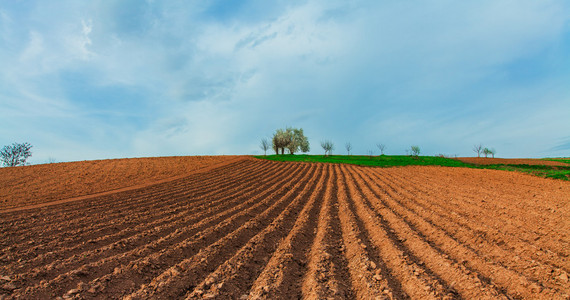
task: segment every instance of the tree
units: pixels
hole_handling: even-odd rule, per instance
[[[474,145],[472,149],[476,154],[477,152],[478,157],[480,157],[480,153],[481,155],[483,149],[483,145],[481,144],[477,144],[479,145]]]
[[[331,141],[327,140],[323,140],[325,141],[321,141],[321,146],[325,151],[325,155],[330,155],[332,154],[332,150],[334,150],[334,145]]]
[[[300,151],[305,153],[310,151],[310,147],[308,139],[304,136],[303,129],[289,128],[287,128],[288,132],[290,129],[291,135],[291,141],[287,146],[288,151],[289,149],[290,154],[293,154],[299,151]]]
[[[293,154],[299,151],[306,153],[310,151],[310,145],[307,137],[304,136],[303,129],[299,129],[289,127],[285,129],[278,129],[274,135],[272,139],[272,145],[277,154],[279,154],[279,150],[281,150],[281,154],[285,154],[285,149],[288,149],[289,153]]]
[[[490,153],[492,156],[493,159],[495,154],[496,154],[496,150],[493,148],[490,149]]]
[[[347,142],[345,145],[345,147],[347,151],[348,155],[350,155],[350,152],[352,148],[352,146],[350,142]]]
[[[410,147],[411,155],[414,156],[418,157],[420,153],[420,147],[416,145]]]
[[[270,147],[269,141],[266,138],[262,138],[261,142],[260,143],[260,147],[263,151],[264,149],[264,154],[265,156],[267,151]]]
[[[11,167],[16,166],[25,165],[28,158],[32,156],[30,149],[32,148],[32,145],[28,143],[21,143],[23,144],[16,143],[11,144],[13,145],[4,146],[0,152],[0,160],[3,162],[4,166]]]
[[[485,156],[486,159],[490,153],[491,155],[491,150],[487,148],[484,148],[483,151],[482,151]]]
[[[279,150],[281,150],[281,154],[284,154],[285,149],[289,144],[292,140],[292,136],[290,128],[285,129],[287,130],[279,129],[278,129],[274,135],[272,140],[274,149],[275,149],[277,154]]]
[[[383,144],[379,143],[378,145],[377,143],[377,146],[379,149],[381,153],[381,155],[384,155],[384,151],[386,146]]]

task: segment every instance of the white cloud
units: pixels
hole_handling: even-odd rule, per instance
[[[550,132],[542,137],[555,140],[569,130],[568,125],[545,116],[553,112],[551,108],[529,105],[533,100],[525,95],[541,96],[556,82],[569,77],[568,71],[550,75],[547,65],[540,75],[532,69],[528,73],[540,79],[523,82],[514,66],[527,59],[540,66],[548,56],[555,64],[568,59],[564,46],[564,35],[568,36],[569,6],[561,1],[489,1],[479,2],[439,1],[431,4],[394,1],[307,1],[300,3],[285,2],[277,9],[269,7],[253,12],[234,11],[213,16],[208,4],[149,2],[70,2],[50,6],[40,3],[24,13],[0,8],[0,35],[7,46],[0,50],[0,80],[0,103],[5,111],[22,115],[67,117],[74,121],[73,115],[85,116],[98,130],[80,129],[84,134],[95,136],[99,144],[117,145],[117,139],[105,138],[122,129],[115,115],[130,115],[124,111],[97,117],[82,108],[96,106],[99,100],[68,93],[74,89],[73,74],[89,78],[89,91],[115,87],[139,91],[139,100],[112,98],[145,108],[128,135],[120,135],[125,149],[113,152],[140,155],[161,155],[189,153],[250,153],[260,137],[270,134],[275,128],[290,125],[304,128],[311,136],[316,154],[320,138],[337,139],[337,144],[349,139],[364,152],[369,149],[364,145],[383,138],[392,150],[409,146],[410,141],[422,141],[454,150],[459,140],[470,145],[469,135],[478,140],[488,136],[490,141],[511,140],[514,146],[504,145],[496,149],[521,148],[515,141],[524,138],[525,132],[540,135],[536,128]],[[569,88],[560,88],[541,99],[563,106],[568,103]],[[496,108],[507,109],[514,106],[524,107],[518,113],[533,115],[522,122],[514,115],[503,115]],[[539,149],[533,146],[526,152],[504,150],[500,152],[534,155]],[[101,114],[109,109],[95,109]]]

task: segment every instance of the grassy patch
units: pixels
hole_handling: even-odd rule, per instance
[[[352,156],[342,155],[332,155],[328,156],[318,155],[271,155],[267,156],[255,156],[258,158],[266,159],[276,161],[287,161],[310,162],[341,163],[365,166],[387,167],[416,165],[430,165],[454,167],[468,167],[472,165],[456,160],[447,158],[428,156],[423,156],[415,157],[399,155],[365,156],[351,155]]]
[[[514,171],[526,173],[541,177],[566,180],[570,180],[570,167],[538,165],[506,165],[502,164],[490,165],[478,165],[465,163],[454,159],[431,156],[422,156],[416,157],[400,155],[364,156],[353,155],[349,156],[345,155],[333,155],[329,156],[319,155],[270,155],[268,156],[255,156],[258,158],[276,161],[316,162],[327,163],[338,163],[351,164],[363,166],[390,167],[416,165],[420,165],[429,166],[427,165],[450,167],[462,167],[499,170]],[[557,159],[557,161],[570,162],[570,159]]]

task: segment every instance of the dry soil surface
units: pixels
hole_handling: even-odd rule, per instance
[[[127,187],[147,184],[185,174],[214,165],[235,160],[237,156],[188,156],[178,157],[139,158],[104,160],[49,164],[7,168],[0,168],[0,210],[36,204],[44,203],[103,192]]]
[[[513,172],[473,169],[432,167],[373,168],[332,164],[288,163],[242,158],[229,164],[155,185],[52,206],[0,214],[0,295],[5,298],[40,299],[61,297],[71,299],[194,299],[201,298],[224,299],[458,299],[565,299],[570,293],[570,182],[538,178]]]
[[[552,161],[540,159],[522,159],[496,158],[474,157],[460,157],[456,159],[466,163],[476,164],[480,165],[503,164],[512,164],[537,165],[560,166],[566,166],[566,167],[570,166],[569,164],[559,161]]]

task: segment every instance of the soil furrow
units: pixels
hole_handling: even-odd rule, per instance
[[[471,249],[466,247],[462,244],[455,242],[450,238],[443,242],[436,240],[437,234],[432,230],[428,236],[433,247],[438,244],[443,248],[439,251],[444,251],[443,249],[450,249],[445,251],[450,257],[453,257],[456,265],[461,264],[468,270],[478,273],[483,281],[496,286],[500,289],[506,292],[509,296],[516,297],[528,297],[532,295],[536,295],[540,293],[541,297],[552,298],[557,292],[549,288],[544,288],[531,279],[515,271],[508,269],[501,265],[493,261],[488,261],[482,258],[475,252]],[[441,238],[445,237],[444,233],[440,233]],[[393,213],[398,213],[394,207]],[[433,236],[435,233],[436,237]]]
[[[455,209],[458,205],[469,206],[469,209],[455,210],[457,214],[469,218],[485,219],[481,224],[490,224],[490,229],[500,228],[507,237],[515,236],[525,244],[537,244],[537,248],[545,248],[559,255],[566,256],[570,255],[570,240],[551,240],[555,236],[560,236],[570,229],[570,222],[561,222],[551,216],[556,207],[551,204],[554,199],[565,199],[562,195],[550,190],[547,194],[555,197],[546,196],[547,191],[540,189],[525,188],[529,193],[528,197],[521,199],[520,194],[520,188],[511,192],[502,187],[497,194],[498,189],[494,183],[487,180],[480,182],[479,187],[466,187],[448,180],[444,181],[434,179],[424,172],[416,172],[423,177],[416,179],[407,177],[401,180],[414,182],[409,186],[421,187],[420,192],[427,193],[431,190],[443,191],[454,190],[447,193],[450,199],[443,204]],[[501,201],[492,201],[500,196]],[[522,175],[506,173],[511,176]],[[425,182],[431,182],[431,185],[426,185]],[[528,224],[541,224],[531,226]],[[445,177],[439,174],[440,178]],[[533,180],[540,180],[538,177]]]
[[[404,263],[403,254],[378,244],[377,232],[366,232],[362,227],[362,221],[359,222],[349,201],[350,196],[347,186],[346,180],[341,167],[335,165],[335,171],[338,175],[336,184],[338,189],[339,209],[339,214],[343,237],[344,247],[344,252],[346,256],[354,290],[357,298],[362,299],[381,299],[418,297],[424,299],[434,298],[427,291],[429,285],[415,277],[411,276],[408,265]],[[387,237],[383,237],[383,242],[392,245]],[[419,290],[418,287],[426,287]],[[398,270],[393,269],[398,266]]]
[[[306,218],[308,213],[316,210],[315,199],[317,194],[311,193],[316,187],[314,182],[319,181],[318,185],[322,186],[323,174],[322,170],[323,166],[319,164],[317,171],[317,175],[313,176],[291,203],[292,204],[268,226],[248,241],[237,253],[227,260],[211,273],[188,294],[186,298],[199,298],[204,294],[215,297],[234,298],[249,294],[255,294],[259,296],[268,296],[272,298],[297,298],[293,296],[289,297],[283,290],[277,292],[268,285],[257,290],[254,281],[264,278],[264,271],[276,267],[274,258],[282,253],[282,246],[286,243],[294,243],[291,237],[298,231],[298,222]],[[300,255],[294,256],[290,254],[293,263],[302,265],[306,263]],[[265,269],[261,266],[266,263]],[[280,262],[286,264],[286,261]]]
[[[119,250],[115,246],[118,244],[127,244],[129,247],[122,247],[121,250],[128,251],[168,235],[180,228],[188,227],[200,220],[209,217],[215,213],[218,214],[229,208],[234,211],[243,205],[242,201],[254,193],[256,187],[250,186],[241,190],[240,197],[234,197],[233,192],[224,197],[216,199],[206,199],[204,205],[200,210],[195,209],[177,213],[176,218],[168,217],[157,222],[148,224],[144,223],[131,229],[133,234],[126,236],[122,236],[121,231],[116,234],[117,238],[108,242],[108,235],[98,240],[88,240],[86,244],[80,244],[75,247],[66,249],[74,255],[64,260],[64,258],[70,256],[56,251],[50,252],[49,259],[44,256],[39,256],[34,263],[27,262],[21,266],[29,270],[39,265],[43,265],[51,269],[52,274],[57,270],[61,271],[63,267],[69,265],[69,261],[74,264],[81,263],[85,264],[94,262],[101,257],[105,257],[111,252],[115,253]],[[281,174],[268,167],[268,173],[273,175],[266,180],[271,181]],[[47,277],[43,269],[35,269],[36,277]],[[24,271],[16,268],[11,268],[11,273]],[[251,177],[253,178],[257,177],[257,173]],[[54,260],[58,261],[53,264],[50,263]],[[259,172],[264,175],[267,172]]]
[[[313,242],[316,231],[318,214],[321,208],[325,191],[324,185],[328,179],[331,173],[322,170],[325,166],[319,164],[319,173],[320,177],[317,183],[307,187],[310,189],[305,195],[300,196],[309,198],[307,203],[297,217],[293,227],[287,236],[281,241],[265,268],[257,277],[249,293],[250,297],[270,299],[293,299],[302,297],[301,286],[303,276],[306,272],[308,264],[307,250],[306,245]],[[239,276],[235,279],[239,280]]]
[[[59,229],[57,233],[50,232],[45,229],[41,232],[29,233],[32,235],[49,236],[51,241],[36,241],[36,244],[41,244],[41,249],[37,246],[22,250],[20,256],[11,256],[12,260],[25,260],[31,257],[35,260],[42,257],[42,253],[49,252],[50,256],[57,255],[60,260],[62,257],[58,250],[75,251],[73,248],[80,248],[84,250],[88,250],[108,244],[101,237],[109,239],[116,235],[119,238],[129,238],[129,233],[141,227],[136,225],[142,223],[147,227],[161,225],[153,221],[158,220],[163,222],[176,220],[176,216],[171,215],[175,213],[180,216],[192,213],[201,205],[205,202],[209,203],[211,201],[207,197],[219,192],[221,193],[230,189],[234,191],[242,186],[235,187],[229,186],[217,192],[215,187],[207,194],[201,196],[199,200],[189,199],[182,197],[169,196],[176,204],[163,207],[158,206],[160,213],[155,213],[156,209],[148,209],[141,214],[136,214],[136,211],[132,211],[132,216],[136,216],[136,218],[124,219],[119,219],[118,222],[99,222],[102,224],[98,224],[93,220],[87,220],[83,221],[86,225],[91,224],[94,229],[87,231],[80,229],[71,232]],[[243,186],[249,184],[243,180],[251,176],[246,177],[240,177]],[[78,240],[88,241],[88,245],[76,243]],[[64,239],[68,236],[73,236],[73,239]],[[166,220],[164,220],[165,216],[171,216]],[[67,227],[76,228],[72,224]],[[10,250],[17,250],[15,246]],[[25,244],[22,247],[30,246]]]
[[[4,170],[4,174],[34,183],[27,192],[23,183],[8,184],[13,205],[28,203],[32,194],[48,197],[19,210],[0,211],[0,299],[186,299],[202,298],[225,299],[394,299],[570,299],[570,183],[505,172],[429,166],[414,166],[395,168],[375,168],[334,164],[277,162],[240,157],[227,160],[220,158],[205,159],[193,165],[173,165],[173,161],[193,161],[185,158],[149,160],[149,170],[140,160],[113,162],[119,169],[113,169],[114,164],[98,163],[108,174],[96,174],[89,163],[76,163],[85,170],[61,166],[59,187],[50,187],[46,182],[59,182],[54,178],[48,178],[50,166],[41,168],[43,173],[26,175],[29,168]],[[62,190],[62,197],[104,190],[108,181],[110,190],[134,182],[138,186],[46,204],[47,199],[57,199],[57,188]],[[69,186],[89,185],[81,191],[65,190]],[[85,174],[92,174],[104,183],[95,182]],[[132,162],[140,162],[134,170],[127,166]],[[124,173],[130,178],[112,177]]]
[[[161,184],[157,187],[151,187],[140,190],[120,193],[112,196],[114,200],[106,196],[94,199],[93,202],[100,202],[104,204],[96,210],[86,205],[86,212],[76,212],[79,216],[73,222],[65,223],[71,226],[63,228],[75,228],[79,226],[86,226],[84,223],[107,224],[114,218],[120,218],[125,216],[125,211],[136,213],[143,212],[147,213],[152,210],[157,208],[174,207],[181,204],[186,206],[190,206],[202,200],[203,197],[214,194],[218,188],[229,188],[225,186],[247,178],[247,175],[241,174],[241,178],[231,174],[232,178],[236,179],[229,182],[221,176],[217,178],[200,177],[190,178],[173,182]],[[47,211],[43,208],[40,216],[46,219],[47,224],[51,224],[61,222],[62,220],[46,218],[44,215],[51,213],[58,214],[57,208],[53,206],[53,211]],[[203,188],[203,183],[208,183],[209,187]],[[26,232],[33,231],[32,228],[26,228]],[[187,183],[192,180],[196,182],[191,185]],[[44,228],[46,224],[39,224],[40,228]],[[90,228],[90,231],[98,228]],[[21,233],[15,232],[14,234],[18,235]],[[233,174],[239,174],[237,171]],[[185,200],[181,203],[181,199]]]
[[[170,195],[183,194],[189,189],[195,191],[193,197],[210,191],[197,188],[204,187],[203,183],[207,181],[216,180],[223,181],[228,172],[233,172],[238,173],[243,171],[243,167],[247,165],[246,161],[241,161],[207,173],[201,173],[190,175],[186,178],[180,179],[155,186],[146,187],[141,190],[128,191],[77,202],[20,212],[20,218],[27,215],[36,222],[30,222],[29,226],[21,226],[16,230],[7,230],[14,236],[20,236],[24,233],[31,231],[38,228],[42,228],[47,224],[58,222],[68,221],[68,224],[83,226],[84,224],[80,223],[81,217],[94,218],[103,218],[107,221],[121,216],[122,211],[135,209],[133,210],[143,211],[154,205],[164,205],[164,202],[154,201],[149,201],[149,198],[165,197]],[[101,211],[108,212],[104,214],[97,214]],[[107,211],[112,208],[111,212]]]
[[[344,258],[340,222],[338,218],[338,203],[336,183],[337,179],[336,174],[333,170],[332,165],[328,164],[327,169],[329,176],[325,186],[324,202],[319,215],[316,236],[311,248],[309,258],[308,271],[304,279],[302,290],[303,298],[312,299],[341,299],[354,298],[352,287],[350,282],[348,267],[348,263]]]
[[[207,172],[202,172],[192,173],[184,178],[175,179],[171,181],[162,183],[158,185],[150,185],[142,187],[141,188],[124,192],[117,192],[106,196],[113,196],[117,199],[117,196],[125,193],[138,196],[143,195],[150,195],[151,193],[165,193],[164,189],[161,189],[160,186],[174,182],[183,181],[198,185],[202,179],[223,178],[224,174],[228,172],[239,172],[243,166],[246,166],[249,159],[242,159],[240,161],[217,167]],[[1,213],[9,220],[11,216],[19,220],[22,215],[35,215],[39,211],[44,211],[44,217],[57,217],[60,219],[51,219],[52,221],[65,220],[62,216],[68,213],[89,213],[93,210],[97,210],[110,204],[99,200],[93,201],[90,199],[80,201],[65,203],[62,205],[56,205],[21,211]],[[145,194],[136,193],[139,190],[144,190]],[[96,198],[100,198],[105,196],[94,197]],[[128,203],[127,201],[123,201],[124,203]]]
[[[482,239],[474,232],[467,232],[462,228],[457,228],[457,222],[451,222],[443,218],[439,217],[437,209],[432,206],[427,209],[421,206],[417,197],[414,202],[410,203],[409,199],[392,194],[393,199],[397,199],[397,207],[391,207],[394,212],[401,213],[408,224],[429,233],[424,236],[435,248],[435,244],[442,251],[446,249],[453,249],[444,252],[457,260],[455,264],[463,262],[461,267],[473,272],[478,272],[469,265],[494,265],[487,274],[497,274],[496,267],[517,279],[507,280],[519,282],[534,294],[543,290],[542,284],[548,284],[544,294],[556,293],[549,288],[559,289],[568,293],[568,287],[561,283],[553,276],[554,269],[537,265],[534,261],[525,268],[525,264],[520,258],[516,260],[519,264],[513,264],[512,259],[513,255],[512,251],[505,251],[495,245],[489,245],[486,239]],[[492,281],[486,276],[482,276],[483,281]],[[516,267],[508,268],[509,263]],[[459,258],[457,253],[462,253]],[[519,246],[524,248],[525,244]],[[480,250],[489,249],[486,251]]]
[[[68,199],[86,196],[119,189],[126,187],[140,187],[160,181],[167,181],[193,173],[208,172],[214,168],[249,158],[245,156],[219,157],[164,157],[106,160],[37,165],[14,168],[8,168],[0,170],[0,186],[3,186],[0,196],[3,200],[0,206],[0,211],[23,211],[32,207],[39,207],[45,205],[52,205],[59,199]]]
[[[435,246],[434,244],[443,244],[434,241],[428,238],[413,225],[408,222],[406,217],[401,215],[396,203],[389,197],[382,197],[378,189],[371,188],[370,178],[364,179],[362,171],[357,168],[350,168],[353,179],[357,186],[358,191],[363,195],[362,202],[364,208],[372,216],[385,221],[386,226],[393,230],[397,238],[410,254],[414,256],[416,260],[424,263],[426,268],[424,271],[432,273],[449,289],[453,289],[453,293],[457,293],[464,298],[499,298],[501,291],[497,290],[494,286],[487,284],[490,280],[481,280],[479,276],[459,267],[457,261],[449,258],[448,254]],[[461,245],[454,245],[451,247],[461,247]],[[430,236],[434,233],[433,230],[429,232]]]
[[[297,197],[304,189],[307,184],[315,175],[316,167],[312,165],[300,164],[310,167],[295,173],[297,180],[290,179],[279,189],[282,193],[266,198],[266,202],[270,202],[274,199],[278,199],[261,213],[250,214],[250,219],[242,225],[232,227],[233,231],[225,233],[213,244],[203,246],[200,252],[183,260],[153,279],[148,285],[144,285],[137,291],[128,297],[132,299],[149,298],[178,298],[192,292],[196,286],[221,265],[233,256],[256,235],[270,225],[276,219],[295,210],[300,210],[302,205],[301,198]],[[256,263],[261,264],[267,263],[268,257],[259,259]]]
[[[108,279],[120,277],[124,278],[131,274],[135,280],[142,275],[149,277],[153,273],[159,273],[163,269],[171,266],[163,262],[186,256],[201,248],[195,245],[211,240],[214,236],[223,237],[222,230],[232,230],[236,223],[247,221],[250,215],[261,212],[268,204],[267,196],[283,194],[284,192],[269,189],[265,186],[258,186],[257,194],[240,205],[236,206],[228,211],[221,212],[216,216],[202,220],[191,227],[184,228],[151,243],[146,244],[126,252],[121,249],[125,247],[130,247],[128,243],[113,245],[107,250],[112,251],[118,248],[119,253],[89,264],[76,263],[66,269],[72,269],[75,264],[78,268],[63,274],[51,281],[44,287],[40,282],[40,288],[28,288],[26,292],[29,295],[41,295],[51,291],[55,295],[60,294],[75,287],[78,281],[90,282],[91,287],[97,290],[103,288]],[[297,165],[292,172],[297,172],[299,168],[308,168],[304,166]],[[287,182],[288,177],[284,177],[278,184]],[[125,279],[116,282],[124,283]]]
[[[570,256],[570,239],[560,239],[563,233],[570,231],[570,221],[564,222],[565,216],[556,216],[552,204],[545,204],[546,208],[536,209],[541,212],[541,217],[530,221],[527,213],[515,214],[508,208],[502,210],[498,216],[487,217],[488,213],[500,210],[495,206],[491,206],[495,199],[503,195],[495,193],[494,195],[475,198],[466,192],[461,192],[450,198],[449,203],[438,204],[448,210],[450,206],[458,207],[464,210],[468,209],[469,214],[453,214],[460,218],[471,220],[475,218],[481,221],[473,224],[474,230],[486,241],[493,242],[506,251],[512,252],[513,248],[519,249],[521,245],[534,248],[527,251],[521,251],[520,257],[526,257],[528,261],[539,261],[557,268],[563,268],[566,272],[570,272],[570,261],[562,258]],[[529,196],[545,192],[538,190],[528,190],[528,196],[523,198],[519,197],[510,202],[536,203],[536,197]],[[536,224],[531,231],[521,229],[521,222],[525,224]],[[419,184],[413,186],[421,186],[424,190],[430,188]],[[474,203],[468,208],[464,208],[467,203]],[[550,203],[545,199],[538,202]],[[533,211],[527,207],[527,211]],[[468,225],[473,222],[467,222]]]
[[[523,269],[528,269],[523,265],[535,265],[535,260],[548,267],[541,272],[547,274],[550,269],[561,269],[568,273],[570,266],[570,262],[564,258],[568,255],[535,245],[534,241],[538,239],[547,239],[551,236],[556,237],[562,236],[551,232],[529,239],[521,239],[522,232],[516,233],[515,231],[505,232],[506,227],[504,223],[497,224],[496,218],[488,219],[482,216],[494,208],[486,207],[486,203],[493,201],[493,198],[479,199],[479,207],[475,208],[465,204],[470,200],[464,198],[460,193],[456,193],[449,201],[441,201],[435,202],[430,200],[434,192],[430,191],[430,187],[423,186],[425,190],[418,194],[412,194],[419,196],[411,198],[420,200],[425,198],[423,205],[430,207],[427,210],[444,211],[439,215],[448,219],[465,232],[470,232],[473,237],[466,240],[465,243],[470,244],[473,251],[483,251],[483,256],[495,256],[501,251],[505,253],[505,266],[514,265]],[[518,217],[512,216],[506,220],[507,224]],[[407,188],[417,188],[418,184],[411,185],[407,184]],[[470,214],[466,214],[461,211],[470,211]],[[512,256],[512,252],[516,252],[516,256]],[[559,243],[550,243],[551,246]],[[406,184],[399,181],[400,185]],[[418,205],[422,204],[416,201]]]

